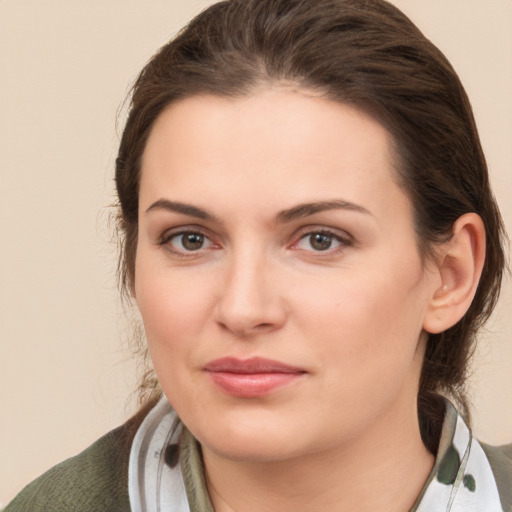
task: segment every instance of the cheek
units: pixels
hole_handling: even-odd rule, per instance
[[[137,266],[135,283],[136,301],[142,317],[149,346],[151,352],[177,351],[191,346],[209,313],[213,294],[207,280],[198,278],[192,268],[187,271],[175,271],[155,265],[141,263]]]
[[[422,321],[426,307],[425,287],[421,265],[408,263],[397,271],[394,267],[385,272],[382,267],[373,271],[367,268],[364,275],[354,272],[352,277],[346,276],[342,279],[326,281],[323,286],[312,286],[303,292],[300,309],[304,314],[296,320],[300,323],[299,329],[315,335],[317,353],[327,365],[334,367],[334,371],[343,372],[348,381],[360,381],[366,372],[370,376],[377,373],[388,376],[397,370],[406,371],[415,355],[422,328]]]
[[[348,420],[346,415],[349,410],[353,423],[361,428],[371,423],[401,397],[408,396],[414,403],[422,364],[422,351],[418,350],[421,333],[421,301],[414,288],[414,293],[403,289],[390,291],[389,281],[377,279],[375,275],[370,278],[352,283],[347,282],[332,295],[332,301],[317,301],[311,308],[308,322],[315,337],[315,355],[321,370],[322,408],[334,425],[341,424],[345,425]],[[409,301],[409,306],[403,306],[406,297]]]
[[[210,309],[205,282],[199,289],[197,279],[183,278],[167,269],[161,270],[149,265],[144,268],[141,264],[136,279],[136,300],[142,318],[149,351],[160,386],[171,403],[183,416],[187,416],[191,404],[201,401],[188,398],[197,394],[196,353],[198,342],[202,337],[201,332]]]

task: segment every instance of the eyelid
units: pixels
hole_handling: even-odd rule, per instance
[[[328,226],[320,224],[313,224],[311,225],[303,226],[296,231],[294,235],[295,239],[301,238],[306,235],[314,233],[323,233],[332,235],[334,237],[353,243],[354,239],[352,235],[346,231],[341,229]]]
[[[215,240],[212,234],[206,228],[195,225],[181,225],[163,231],[163,232],[158,238],[156,242],[157,245],[163,248],[173,255],[184,258],[197,258],[212,250],[216,250],[221,248],[221,244]],[[198,234],[202,236],[211,243],[208,247],[202,248],[195,251],[182,251],[172,246],[171,241],[173,238],[188,234]]]
[[[193,225],[181,225],[173,227],[166,229],[164,229],[157,239],[157,244],[165,244],[170,239],[175,236],[182,234],[196,233],[204,236],[209,239],[212,239],[212,235],[210,231],[201,226],[191,224]]]
[[[339,246],[332,249],[328,249],[324,251],[313,251],[315,250],[308,251],[303,251],[327,255],[335,253],[343,250],[354,245],[355,241],[351,235],[345,231],[335,228],[328,227],[320,225],[311,225],[309,226],[305,226],[299,229],[293,236],[293,241],[290,245],[289,248],[293,250],[304,250],[297,247],[300,241],[306,237],[316,233],[320,233],[326,235],[328,235],[337,240],[341,243],[341,247]]]

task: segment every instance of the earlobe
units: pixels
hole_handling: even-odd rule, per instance
[[[439,248],[439,257],[436,265],[442,283],[433,291],[423,325],[424,330],[433,334],[439,333],[453,326],[462,318],[469,308],[477,289],[485,259],[485,229],[481,219],[476,213],[469,213],[462,216],[453,224],[452,237]]]

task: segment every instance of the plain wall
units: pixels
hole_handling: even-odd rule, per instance
[[[113,200],[113,164],[117,147],[116,117],[132,81],[151,54],[208,1],[179,0],[0,0],[0,504],[4,504],[26,483],[57,462],[76,453],[105,432],[124,421],[133,410],[136,369],[126,342],[129,331],[118,299],[115,280],[116,254],[107,225]],[[473,104],[496,193],[510,233],[512,229],[512,80],[512,2],[508,0],[394,0],[445,53],[460,74]],[[512,441],[512,286],[506,282],[502,300],[478,349],[471,384],[476,435],[493,443]]]

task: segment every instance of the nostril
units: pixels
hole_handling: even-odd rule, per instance
[[[270,323],[261,323],[257,325],[253,328],[260,330],[264,330],[270,328],[272,328],[272,324]]]
[[[227,331],[231,333],[240,338],[247,338],[255,334],[267,332],[272,330],[276,328],[275,324],[271,322],[262,322],[258,323],[242,322],[238,323],[233,321],[229,322],[224,322],[220,321],[222,322],[218,322],[220,327],[223,331]]]

